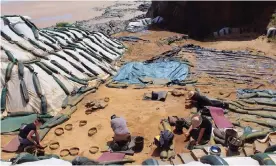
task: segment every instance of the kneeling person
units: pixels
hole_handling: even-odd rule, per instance
[[[32,146],[34,145],[40,148],[42,148],[42,146],[40,144],[40,138],[38,132],[39,127],[44,123],[44,120],[42,119],[36,119],[34,122],[23,126],[24,127],[21,127],[18,137],[19,137],[20,145],[23,149],[24,148],[28,146]],[[35,139],[32,138],[33,134],[35,134]]]
[[[123,146],[130,142],[131,138],[131,136],[128,129],[126,124],[126,120],[125,119],[121,117],[117,117],[116,115],[112,115],[111,118],[111,126],[113,130],[114,134],[113,141],[117,143],[119,146]]]
[[[195,115],[191,117],[192,124],[189,129],[187,133],[185,133],[186,137],[187,137],[191,136],[190,143],[191,147],[193,145],[202,145],[206,144],[210,141],[212,130],[212,124],[207,118],[200,115]]]

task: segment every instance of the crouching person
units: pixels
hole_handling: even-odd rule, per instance
[[[210,141],[212,132],[212,123],[206,118],[200,115],[196,114],[197,115],[192,116],[191,121],[191,125],[187,132],[185,134],[188,139],[190,138],[188,149],[192,149],[193,146],[198,145],[202,145],[206,144]]]
[[[38,132],[38,130],[40,127],[44,122],[44,120],[42,119],[37,119],[32,123],[28,124],[21,127],[19,133],[18,137],[19,139],[20,144],[20,148],[24,149],[25,147],[30,146],[35,146],[39,148],[43,148],[42,147],[40,143],[40,138]],[[35,137],[32,136],[35,135]]]
[[[111,146],[112,150],[117,151],[124,150],[128,150],[128,145],[131,140],[131,136],[127,127],[126,120],[124,118],[116,116],[117,115],[112,115],[111,118],[111,126],[113,130],[114,133],[113,142]]]

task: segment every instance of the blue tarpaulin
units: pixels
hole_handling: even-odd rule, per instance
[[[179,61],[162,59],[163,60],[158,60],[151,63],[139,62],[131,62],[126,64],[119,70],[117,75],[113,78],[113,81],[116,81],[121,83],[136,84],[142,84],[144,83],[140,80],[144,78],[163,79],[170,81],[168,82],[175,80],[183,81],[188,75],[189,70],[189,66],[186,64]]]

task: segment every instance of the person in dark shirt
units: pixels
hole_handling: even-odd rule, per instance
[[[41,144],[40,143],[40,138],[38,132],[39,127],[44,123],[44,120],[42,119],[36,119],[34,122],[26,125],[23,125],[20,129],[20,131],[18,137],[20,142],[20,146],[23,148],[34,145],[40,148],[42,148]],[[35,135],[35,139],[31,136],[33,136],[34,133]]]
[[[191,118],[192,124],[188,130],[185,134],[187,138],[190,137],[190,144],[196,145],[200,144],[199,145],[207,144],[209,141],[211,137],[212,129],[212,123],[206,118],[200,115],[196,114]]]
[[[191,91],[188,93],[188,99],[192,102],[190,103],[197,107],[197,109],[201,109],[205,106],[211,106],[223,108],[229,108],[229,104],[222,101],[216,100],[211,100],[205,96],[201,95],[199,92]]]

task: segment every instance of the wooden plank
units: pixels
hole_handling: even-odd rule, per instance
[[[177,154],[174,159],[171,159],[172,164],[171,162],[171,164],[175,165],[179,165],[184,164],[183,162]]]
[[[254,155],[254,145],[252,144],[245,144],[243,150],[243,151],[246,157],[247,156]]]
[[[182,161],[182,162],[186,164],[190,162],[195,161],[193,157],[192,157],[190,153],[182,153],[178,154],[178,155]]]
[[[193,156],[195,160],[199,161],[201,157],[205,156],[207,154],[201,149],[193,149],[191,152],[192,158]]]
[[[209,153],[210,146],[205,146],[207,147],[203,147],[205,148],[203,149],[206,154],[208,155]]]

